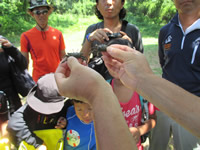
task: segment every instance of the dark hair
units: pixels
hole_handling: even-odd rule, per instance
[[[116,38],[114,39],[113,39],[107,42],[106,45],[109,46],[113,44],[117,44],[124,45],[131,47],[133,47],[132,43],[127,39],[121,38]]]
[[[120,21],[121,20],[125,18],[126,14],[126,9],[123,7],[120,11],[119,16]],[[99,19],[103,20],[103,17],[99,10],[98,10],[96,5],[94,6],[95,10],[95,14],[98,18]],[[124,3],[126,1],[124,0],[120,0]],[[96,0],[96,3],[98,3],[98,0]]]

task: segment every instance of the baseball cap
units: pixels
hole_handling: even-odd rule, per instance
[[[44,6],[51,7],[47,2],[46,0],[30,0],[30,7],[28,9],[30,10],[35,8],[38,7]]]

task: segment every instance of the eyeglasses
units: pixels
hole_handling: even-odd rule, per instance
[[[42,15],[47,15],[48,11],[49,10],[44,9],[46,10],[34,10],[33,12],[34,14],[40,16],[38,15],[44,14]]]

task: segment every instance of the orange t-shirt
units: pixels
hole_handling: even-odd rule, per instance
[[[21,51],[24,52],[29,52],[31,53],[31,57],[33,61],[33,74],[32,76],[35,82],[42,76],[48,73],[55,72],[55,71],[57,67],[60,62],[60,52],[61,50],[65,50],[65,46],[63,36],[61,32],[55,28],[49,27],[48,31],[42,32],[38,30],[35,27],[21,34]]]

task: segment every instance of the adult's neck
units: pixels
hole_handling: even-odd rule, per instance
[[[179,18],[184,31],[190,26],[197,20],[200,18],[200,11],[195,11],[191,13],[182,13],[184,12],[180,13],[179,14]]]
[[[47,31],[49,28],[48,24],[44,27],[40,27],[37,23],[36,28],[37,30],[42,31]]]
[[[122,21],[118,19],[120,18],[110,19],[105,19],[104,17],[104,28],[107,28],[114,32],[119,32],[121,30],[122,22]]]

